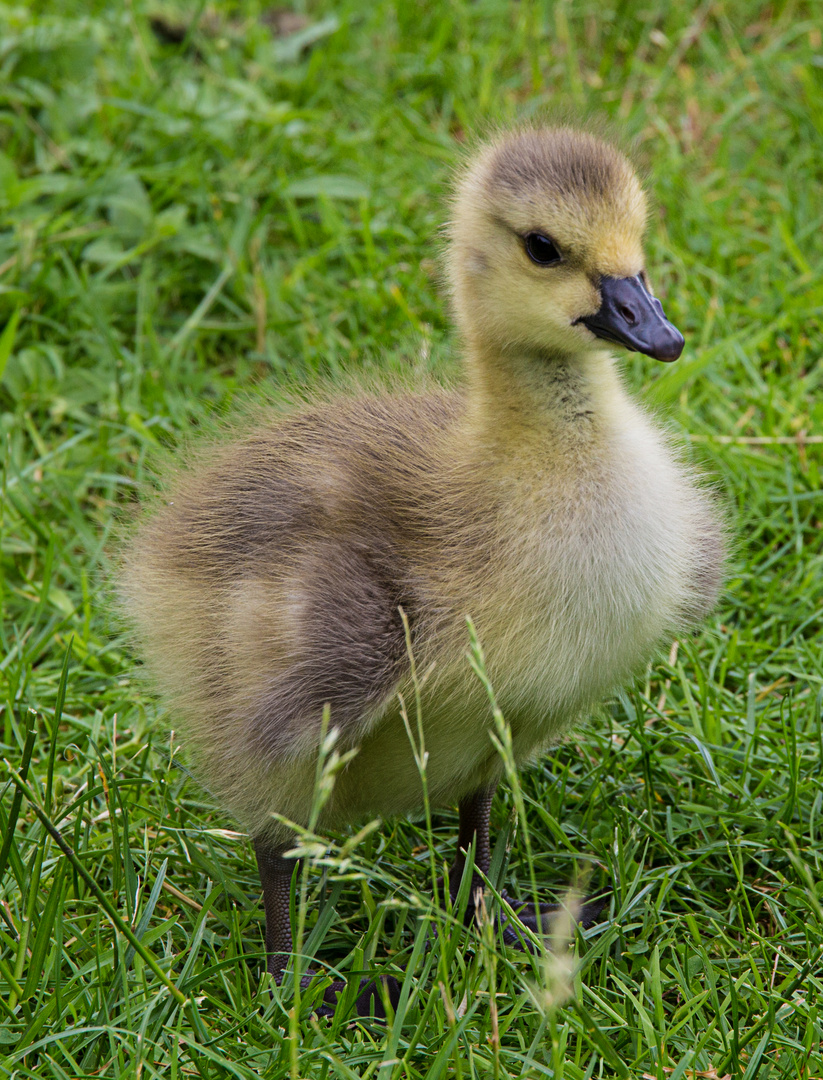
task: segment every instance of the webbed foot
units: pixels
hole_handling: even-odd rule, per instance
[[[378,983],[382,983],[392,1009],[396,1009],[399,1000],[401,986],[398,980],[392,976],[383,976],[379,979],[361,978],[360,983],[360,992],[354,1002],[354,1014],[362,1018],[386,1019],[384,995]],[[340,998],[348,988],[348,982],[338,978],[325,988],[321,1003],[313,1010],[318,1017],[331,1018],[340,1006]],[[323,977],[318,973],[310,969],[300,979],[301,991],[309,989],[314,981]],[[272,957],[267,968],[280,986],[285,972],[280,968],[273,970],[273,962],[279,961],[280,957]]]

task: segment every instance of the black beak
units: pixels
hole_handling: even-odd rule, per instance
[[[600,280],[601,306],[597,313],[579,320],[598,337],[624,346],[632,351],[637,351],[659,360],[668,362],[676,360],[681,354],[684,344],[684,337],[665,317],[660,301],[649,293],[639,276],[623,278],[604,276]]]

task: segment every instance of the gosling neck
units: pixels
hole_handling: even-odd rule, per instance
[[[520,348],[494,349],[468,342],[465,360],[468,378],[468,422],[485,445],[499,447],[506,443],[533,453],[535,442],[550,446],[560,443],[585,445],[597,440],[609,426],[609,420],[625,396],[611,356],[600,348],[571,356],[562,352],[536,351]]]

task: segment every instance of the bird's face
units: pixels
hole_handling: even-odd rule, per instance
[[[684,339],[666,319],[646,277],[642,241],[647,209],[640,183],[624,157],[593,137],[565,129],[520,132],[487,149],[465,176],[455,203],[450,268],[458,314],[467,332],[504,349],[521,349],[573,356],[593,351],[603,339],[665,361],[678,358]]]

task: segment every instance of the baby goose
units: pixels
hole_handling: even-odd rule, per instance
[[[489,869],[489,806],[501,773],[486,693],[467,663],[467,615],[474,621],[518,761],[531,761],[575,719],[646,664],[660,641],[701,619],[716,599],[722,560],[721,530],[712,504],[642,410],[625,395],[610,352],[612,342],[667,362],[678,358],[684,342],[650,289],[642,248],[647,204],[629,161],[605,142],[570,128],[526,128],[494,138],[475,155],[456,186],[447,263],[455,317],[464,344],[464,388],[355,394],[308,405],[203,453],[171,485],[172,497],[139,527],[125,555],[122,589],[146,662],[209,787],[253,835],[263,887],[269,969],[279,979],[292,949],[289,907],[293,836],[272,814],[303,824],[309,820],[325,705],[342,750],[356,749],[323,809],[319,825],[335,829],[367,816],[409,813],[422,805],[421,781],[397,701],[414,699],[402,608],[418,670],[431,669],[421,693],[431,804],[459,804],[459,848],[449,883],[455,893],[472,840],[478,870]]]

